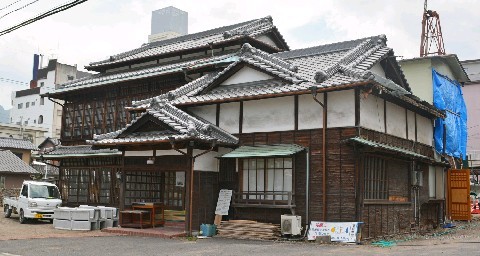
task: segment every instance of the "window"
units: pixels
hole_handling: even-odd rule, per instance
[[[28,120],[26,121],[24,121],[24,125],[28,125]]]
[[[23,186],[22,190],[21,195],[25,197],[28,197],[28,185],[23,185]]]
[[[43,115],[40,115],[38,118],[38,124],[43,124]]]
[[[386,163],[385,159],[373,157],[366,157],[364,161],[364,178],[365,182],[364,199],[381,199],[385,200],[388,199],[387,182]]]
[[[31,102],[31,105],[32,107],[35,106],[35,102]]]
[[[293,169],[292,158],[267,158],[255,159],[244,159],[242,163],[242,192],[245,194],[244,199],[276,200],[288,200],[288,196],[284,192],[292,192],[293,176]],[[280,195],[274,195],[276,194],[282,194]]]
[[[40,100],[40,105],[44,105],[44,97],[41,97]]]
[[[0,176],[0,188],[5,188],[5,177],[4,176]]]
[[[44,86],[44,82],[40,82],[40,87],[43,87]]]
[[[395,202],[401,202],[405,203],[410,201],[410,194],[411,178],[409,174],[411,171],[411,162],[391,159],[378,156],[369,156],[364,157],[363,169],[364,177],[364,200],[377,200]]]
[[[22,109],[23,107],[23,103],[19,103],[18,105],[18,109]]]
[[[26,104],[25,108],[29,108],[30,104],[30,102],[26,102]]]

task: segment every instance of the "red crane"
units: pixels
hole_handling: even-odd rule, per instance
[[[432,55],[445,55],[445,52],[439,14],[435,11],[427,10],[427,0],[425,0],[424,5],[424,9],[422,23],[422,29],[420,49],[420,57]],[[437,47],[431,50],[433,44]]]

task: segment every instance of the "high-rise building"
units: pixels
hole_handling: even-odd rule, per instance
[[[188,34],[188,13],[177,8],[171,6],[169,7],[163,8],[152,12],[151,27],[151,35],[149,35],[149,42],[159,41],[179,36]]]

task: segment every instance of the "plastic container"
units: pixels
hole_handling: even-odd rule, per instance
[[[205,236],[210,237],[216,235],[216,225],[214,224],[201,224],[200,227],[200,231],[202,236]]]

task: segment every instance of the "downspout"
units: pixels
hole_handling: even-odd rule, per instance
[[[309,219],[309,185],[310,167],[310,151],[308,147],[306,147],[306,222],[308,226],[310,222]]]
[[[326,205],[326,200],[327,202],[326,193],[326,140],[327,118],[327,98],[325,93],[324,96],[324,101],[323,103],[319,101],[316,97],[318,88],[315,86],[310,87],[310,88],[313,98],[323,109],[323,113],[322,140],[322,211],[323,221],[327,221],[326,214],[327,216]]]

